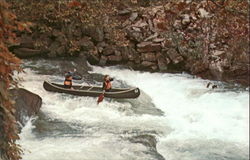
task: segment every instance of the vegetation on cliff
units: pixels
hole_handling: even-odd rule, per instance
[[[21,71],[20,64],[20,60],[13,55],[8,49],[8,45],[15,42],[15,35],[12,30],[24,29],[24,24],[16,22],[16,17],[13,13],[9,12],[8,7],[9,5],[4,1],[0,1],[0,159],[17,160],[22,158],[20,157],[21,151],[20,146],[15,143],[16,140],[19,139],[17,127],[17,123],[14,115],[15,109],[11,100],[8,89],[12,86],[16,84],[16,81],[12,77],[14,71]]]

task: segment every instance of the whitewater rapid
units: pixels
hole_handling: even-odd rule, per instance
[[[22,130],[19,143],[23,146],[24,151],[23,160],[40,160],[44,159],[59,160],[94,160],[111,159],[115,160],[128,159],[158,159],[154,155],[147,154],[149,149],[144,145],[140,143],[132,143],[128,139],[131,135],[144,134],[150,134],[156,137],[157,143],[156,149],[166,160],[207,160],[216,159],[245,160],[249,159],[249,96],[248,89],[240,88],[227,88],[224,83],[216,82],[220,88],[214,90],[206,88],[208,81],[193,77],[187,74],[174,74],[141,72],[115,67],[92,67],[91,74],[108,74],[126,85],[131,86],[139,87],[143,94],[138,100],[124,101],[117,101],[106,98],[100,105],[96,105],[96,98],[71,96],[63,94],[47,92],[42,87],[43,80],[49,80],[62,83],[64,77],[37,74],[36,72],[30,69],[26,69],[20,76],[25,77],[21,85],[25,88],[41,96],[43,100],[41,111],[44,116],[47,124],[55,127],[51,129],[41,128],[36,123],[41,117],[41,115],[30,120]],[[151,104],[162,113],[149,114],[148,112],[138,114],[135,110],[138,103],[143,104],[146,111],[149,106],[146,104]],[[121,86],[121,83],[114,82],[113,86]],[[60,127],[65,128],[62,132]],[[97,86],[102,84],[96,82]],[[34,132],[35,129],[41,132]],[[88,85],[84,81],[82,84]],[[151,102],[143,103],[147,100]]]

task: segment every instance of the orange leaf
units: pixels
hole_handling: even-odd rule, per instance
[[[74,0],[70,2],[69,1],[68,6],[69,8],[74,7],[81,6],[81,3],[75,0]]]
[[[18,23],[17,25],[17,29],[20,31],[23,31],[24,30],[24,26],[22,24]]]

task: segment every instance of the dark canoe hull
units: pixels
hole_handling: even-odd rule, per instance
[[[70,94],[79,96],[83,96],[98,97],[102,93],[102,89],[101,87],[89,86],[73,86],[72,85],[73,89],[68,89],[63,87],[65,86],[60,84],[51,83],[47,81],[44,81],[43,86],[45,90],[54,92]],[[104,96],[110,98],[116,98],[123,99],[132,98],[136,98],[140,95],[140,91],[139,88],[131,88],[127,89],[113,88],[115,89],[111,89],[111,91],[107,92],[104,93]]]

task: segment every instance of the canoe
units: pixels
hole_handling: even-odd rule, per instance
[[[44,81],[43,86],[45,90],[53,92],[63,93],[75,95],[79,96],[83,96],[98,97],[102,92],[102,87],[92,86],[84,86],[76,85],[71,87],[74,89],[71,89],[65,88],[63,84],[59,84],[53,83],[46,81]],[[109,91],[104,93],[104,96],[110,98],[116,98],[123,99],[132,98],[136,98],[140,95],[140,91],[139,88],[113,88]]]

